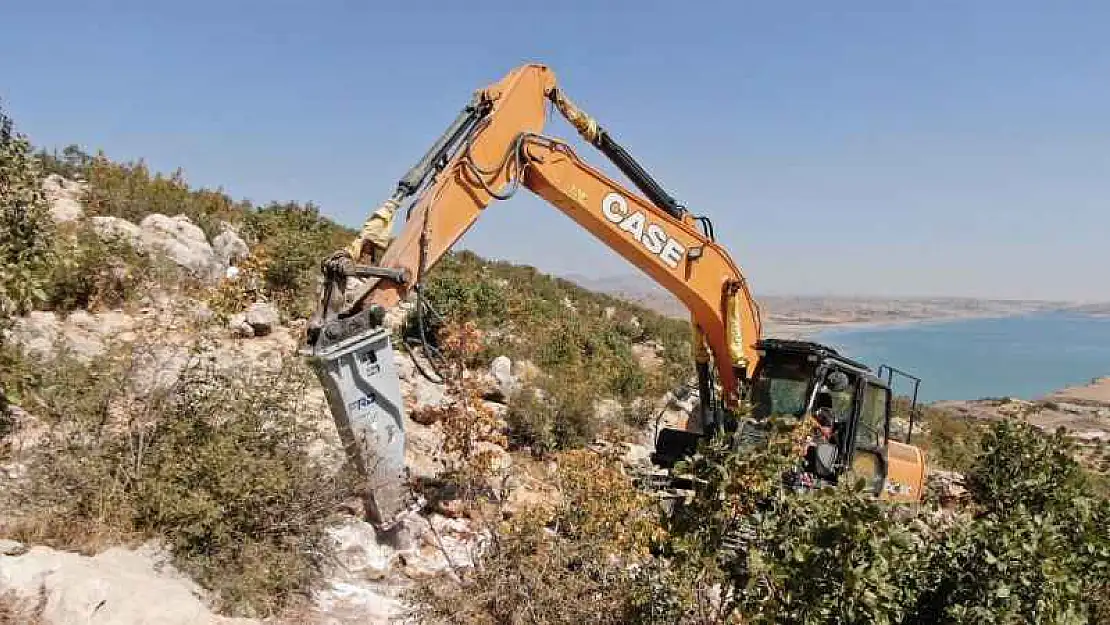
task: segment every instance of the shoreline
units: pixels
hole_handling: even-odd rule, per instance
[[[1036,310],[1038,311],[1017,311],[1010,313],[1001,312],[952,314],[927,317],[878,320],[854,320],[832,321],[825,323],[814,323],[800,322],[793,324],[789,322],[769,321],[767,325],[778,332],[771,333],[777,336],[781,334],[788,334],[803,340],[815,340],[818,335],[831,332],[833,333],[895,329],[926,325],[935,325],[973,320],[1010,318],[1042,313],[1051,311]]]

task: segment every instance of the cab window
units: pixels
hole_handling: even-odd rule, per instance
[[[889,390],[869,382],[865,387],[856,439],[856,446],[884,446],[887,438],[886,425],[886,413],[889,394]]]
[[[765,362],[760,373],[754,383],[753,391],[754,407],[754,415],[758,418],[789,415],[800,416],[804,414],[806,409],[811,381],[814,373],[812,366],[806,363],[786,361]]]

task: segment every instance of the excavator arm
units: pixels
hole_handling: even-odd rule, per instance
[[[700,366],[712,357],[726,408],[736,405],[744,376],[753,370],[759,358],[754,346],[762,331],[757,307],[741,272],[725,250],[713,240],[711,226],[684,210],[625,152],[599,124],[571,101],[557,85],[553,71],[542,65],[526,65],[514,70],[497,83],[477,92],[468,106],[422,160],[402,179],[392,197],[370,216],[360,235],[347,250],[348,257],[405,276],[402,280],[373,276],[344,301],[337,314],[343,316],[368,306],[388,308],[398,303],[466,232],[494,199],[508,199],[521,185],[546,200],[677,297],[690,310],[696,336],[695,352]],[[587,140],[605,154],[642,192],[634,193],[582,161],[566,143],[541,135],[549,105],[553,105]],[[382,234],[391,225],[393,215],[407,199],[411,201],[408,219],[398,236],[389,243]]]
[[[515,69],[498,82],[479,91],[423,158],[402,178],[392,196],[370,215],[357,239],[325,263],[326,289],[309,324],[305,352],[313,358],[338,426],[355,464],[371,479],[369,505],[371,520],[386,528],[403,512],[404,415],[388,333],[376,327],[380,314],[406,297],[495,200],[506,200],[523,187],[550,203],[677,297],[689,308],[694,329],[694,348],[702,406],[702,428],[717,418],[716,397],[727,411],[739,403],[743,385],[761,357],[755,347],[762,333],[758,310],[741,271],[714,238],[711,222],[686,211],[592,118],[565,96],[547,66],[527,65]],[[582,161],[567,143],[542,135],[549,106],[559,111],[591,145],[602,151],[640,191],[633,192]],[[404,208],[408,218],[396,238],[390,237],[394,217]]]

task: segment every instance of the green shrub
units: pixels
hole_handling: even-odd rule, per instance
[[[49,426],[49,433],[33,458],[27,488],[19,493],[23,515],[2,531],[30,542],[95,550],[105,545],[131,539],[160,538],[172,548],[176,565],[218,596],[224,611],[245,615],[273,615],[305,598],[320,578],[322,559],[331,551],[324,530],[329,517],[348,491],[346,478],[323,469],[309,454],[316,437],[310,424],[302,422],[302,403],[310,377],[295,364],[280,372],[250,378],[237,371],[234,379],[199,368],[188,368],[179,382],[168,390],[137,403],[120,381],[132,374],[129,358],[117,355],[86,366],[63,355],[42,367],[36,367],[29,384],[24,384],[23,404]]]
[[[967,480],[969,489],[980,503],[992,512],[1007,512],[1020,506],[1033,511],[1049,511],[1071,506],[1074,498],[1081,496],[1086,488],[1085,475],[1079,464],[1074,460],[1072,443],[1060,432],[1048,438],[1028,424],[1003,420],[992,426],[982,439],[980,453]]]
[[[473,366],[482,365],[496,355],[505,355],[515,360],[530,360],[552,378],[539,386],[549,397],[541,403],[530,390],[511,401],[510,420],[516,441],[543,452],[567,448],[589,441],[603,424],[596,423],[592,407],[596,399],[613,398],[627,405],[647,397],[658,397],[688,379],[691,372],[689,322],[668,318],[607,295],[589,292],[568,281],[544,275],[532,267],[487,261],[468,251],[446,254],[426,278],[424,292],[430,305],[449,323],[473,322],[485,332],[485,348]],[[633,342],[653,339],[662,346],[662,364],[648,372],[632,354]],[[412,337],[414,318],[411,314],[404,334]],[[435,332],[432,323],[427,332]]]
[[[311,204],[303,205],[291,202],[272,204],[246,214],[242,234],[256,250],[265,254],[267,259],[263,273],[268,296],[279,305],[286,314],[296,317],[307,317],[315,307],[321,262],[333,252],[346,246],[355,233],[320,215],[317,207]]]
[[[42,187],[43,175],[29,143],[25,137],[15,132],[12,121],[0,108],[0,325],[12,316],[23,313],[45,298],[43,287],[45,276],[53,261],[53,247],[54,225]]]
[[[967,481],[981,513],[971,521],[956,526],[937,544],[931,564],[933,583],[919,605],[918,623],[932,619],[985,623],[1084,623],[1100,610],[1100,594],[1110,583],[1110,539],[1105,530],[1110,519],[1110,502],[1093,491],[1063,435],[1045,436],[1028,424],[1002,421],[993,424],[982,438],[982,452],[977,457]]]
[[[130,242],[121,238],[104,240],[87,223],[72,227],[68,237],[59,237],[57,244],[57,261],[52,268],[45,288],[47,305],[56,310],[67,311],[80,309],[117,308],[126,302],[136,299],[141,293],[141,286],[153,280],[156,263],[149,254],[136,250]]]
[[[88,214],[114,216],[137,223],[150,214],[159,213],[171,216],[184,214],[210,238],[220,233],[222,221],[238,222],[249,207],[248,203],[237,203],[220,190],[191,189],[180,168],[167,176],[159,172],[152,173],[143,160],[132,162],[113,162],[102,152],[90,157],[71,145],[65,166],[61,168],[72,176],[83,178],[90,184],[85,199]]]
[[[663,551],[675,560],[670,580],[682,575],[721,583],[725,600],[746,623],[964,623],[1083,623],[1101,608],[1100,593],[1110,581],[1110,540],[1104,530],[1110,503],[1091,494],[1078,467],[1059,438],[1045,438],[1029,426],[1002,422],[991,425],[969,477],[979,513],[943,522],[928,509],[918,510],[876,501],[849,484],[806,494],[793,494],[782,488],[778,475],[794,464],[795,439],[787,436],[762,451],[734,453],[726,438],[707,442],[685,467],[701,480],[693,505],[681,508],[668,525],[670,536]]]
[[[579,447],[593,441],[602,424],[596,419],[593,401],[597,394],[589,388],[588,378],[569,374],[545,377],[536,387],[526,387],[511,397],[506,418],[510,429],[510,437],[515,444],[529,446],[534,453],[541,456],[555,451]]]
[[[970,471],[980,450],[980,442],[985,426],[984,422],[955,415],[948,411],[931,406],[919,406],[912,443],[922,448],[926,453],[931,466],[962,472]],[[908,423],[909,413],[909,399],[897,396],[893,401],[892,412],[893,417]]]

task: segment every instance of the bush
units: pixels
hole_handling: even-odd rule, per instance
[[[90,157],[71,145],[64,170],[74,177],[81,177],[90,184],[85,201],[88,214],[113,216],[137,223],[150,214],[159,213],[171,216],[184,214],[210,238],[219,234],[222,222],[238,222],[249,207],[248,203],[236,203],[220,190],[191,189],[180,168],[168,175],[151,172],[144,161],[116,163],[110,160],[102,153]]]
[[[967,479],[969,489],[980,503],[992,512],[1005,513],[1020,507],[1032,511],[1045,512],[1071,506],[1074,499],[1082,495],[1086,487],[1084,471],[1073,458],[1073,446],[1062,432],[1047,438],[1031,425],[1003,420],[992,426],[982,439],[980,452]]]
[[[675,560],[671,576],[684,575],[719,583],[724,604],[747,623],[924,623],[947,622],[1004,623],[1080,623],[1101,609],[1098,598],[1110,579],[1110,540],[1104,530],[1110,503],[1091,495],[1076,464],[1058,438],[1047,439],[1028,426],[1003,422],[991,425],[969,479],[979,513],[945,521],[927,509],[917,511],[865,497],[848,479],[838,487],[797,495],[783,488],[779,476],[794,465],[796,438],[783,434],[768,448],[751,453],[733,452],[726,438],[704,444],[686,468],[702,481],[692,505],[680,509],[667,527],[671,534],[663,551]]]
[[[634,488],[615,462],[581,450],[557,457],[563,497],[556,510],[534,509],[522,511],[501,527],[473,569],[465,572],[461,579],[435,578],[421,583],[410,593],[420,622],[436,623],[535,624],[620,623],[636,622],[635,574],[628,566],[645,560],[647,547],[658,538],[659,527],[649,510],[650,502]]]
[[[597,396],[597,390],[591,389],[589,379],[581,374],[564,372],[557,376],[547,376],[536,386],[525,387],[510,397],[507,418],[512,441],[518,445],[529,446],[534,454],[542,456],[557,450],[573,449],[593,441],[602,424],[596,418],[593,401]]]
[[[45,288],[47,305],[56,310],[69,311],[80,309],[117,308],[141,294],[141,286],[153,278],[156,262],[149,254],[136,250],[128,240],[118,239],[103,240],[87,223],[72,227],[69,237],[58,237],[56,261],[51,269]]]
[[[920,623],[940,618],[960,622],[1001,623],[1021,622],[1060,623],[1085,622],[1100,610],[1101,593],[1110,583],[1110,539],[1105,530],[1110,519],[1110,501],[1093,493],[1079,464],[1073,459],[1066,438],[1059,433],[1048,438],[1028,424],[1002,421],[993,424],[983,437],[982,449],[967,480],[981,513],[976,518],[955,528],[936,545],[931,565],[934,584],[924,596],[918,609]]]
[[[43,289],[45,276],[53,261],[54,225],[42,187],[43,175],[26,138],[14,131],[12,120],[0,108],[0,324],[12,316],[24,313],[36,303],[46,298]]]
[[[445,323],[473,322],[484,334],[484,349],[467,362],[472,366],[481,366],[497,355],[533,362],[548,375],[510,399],[509,419],[514,443],[530,446],[539,455],[586,444],[607,424],[599,423],[594,412],[595,402],[608,397],[638,408],[644,397],[659,397],[690,377],[689,322],[666,318],[645,309],[605,295],[589,292],[567,281],[542,274],[531,267],[486,261],[468,251],[446,254],[425,279],[424,295]],[[662,348],[662,363],[648,372],[631,352],[634,341],[655,340]],[[410,315],[403,334],[415,337],[415,315]],[[435,332],[438,320],[425,317],[427,335]],[[635,422],[643,426],[643,417]]]
[[[141,401],[130,395],[119,381],[129,375],[127,358],[105,359],[86,366],[63,357],[37,370],[38,379],[25,390],[25,406],[50,426],[49,435],[32,460],[27,488],[20,494],[24,514],[4,532],[30,542],[89,549],[132,539],[161,538],[171,547],[177,566],[217,594],[225,611],[246,615],[270,615],[292,605],[316,586],[322,560],[331,551],[324,530],[330,515],[348,491],[345,478],[325,470],[309,454],[315,437],[310,424],[301,423],[302,403],[309,377],[296,366],[258,379],[230,378],[192,367],[171,390]]]
[[[346,246],[356,233],[320,215],[317,207],[311,204],[304,205],[291,203],[274,203],[246,214],[242,234],[254,248],[254,253],[265,255],[266,261],[262,273],[268,297],[279,305],[286,314],[295,317],[307,317],[316,305],[321,262],[333,252]]]

